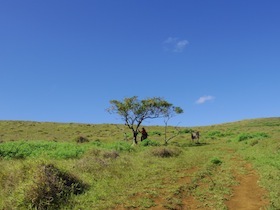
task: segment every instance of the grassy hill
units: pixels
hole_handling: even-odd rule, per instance
[[[231,200],[234,187],[238,185],[238,174],[247,176],[248,171],[245,165],[250,164],[259,176],[259,185],[266,189],[265,199],[270,201],[264,206],[269,209],[280,209],[280,118],[265,118],[208,126],[188,128],[184,127],[179,128],[181,133],[171,140],[168,145],[164,147],[164,126],[144,126],[149,134],[148,140],[140,143],[136,146],[132,146],[132,135],[129,129],[122,125],[108,124],[94,124],[54,123],[11,121],[0,121],[0,209],[126,209],[186,209],[194,206],[199,209],[228,209],[227,201]],[[190,141],[190,129],[199,130],[201,134],[200,145]],[[172,136],[178,132],[175,127],[169,126],[167,132],[167,137]]]

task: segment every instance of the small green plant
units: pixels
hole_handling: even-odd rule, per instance
[[[157,131],[151,131],[153,132],[149,132],[150,137],[151,136],[156,135],[161,136],[163,134],[161,132]]]
[[[223,132],[215,130],[213,131],[209,131],[207,134],[207,136],[213,139],[215,139],[217,136],[218,138],[230,136],[233,134],[229,132]]]
[[[194,130],[190,129],[187,128],[179,131],[180,134],[185,134],[190,133]]]
[[[156,148],[152,150],[151,151],[152,155],[154,156],[166,158],[169,157],[174,157],[178,156],[181,152],[182,151],[178,148],[174,147],[170,148],[164,147],[158,147],[160,148]]]
[[[268,134],[261,132],[262,133],[257,132],[259,133],[242,133],[238,135],[237,140],[237,141],[241,142],[239,141],[243,141],[254,138],[259,139],[261,139],[269,137]]]
[[[101,140],[97,139],[96,140],[92,142],[92,144],[99,147],[103,145],[102,144]]]
[[[244,133],[240,134],[239,134],[237,138],[237,141],[241,142],[239,141],[244,141],[250,139],[254,137],[252,134]]]
[[[183,209],[183,207],[182,200],[178,198],[175,196],[171,196],[167,198],[166,201],[163,206],[165,207],[165,209],[173,210],[174,209]]]
[[[132,152],[134,149],[131,144],[130,144],[127,142],[117,142],[113,143],[107,146],[109,149],[113,149],[117,151],[123,151]]]
[[[219,158],[215,157],[211,160],[211,164],[212,163],[216,165],[221,165],[222,163],[222,162]]]
[[[161,144],[159,142],[147,139],[146,139],[141,142],[140,143],[141,146],[158,146]]]
[[[84,143],[89,142],[88,138],[87,138],[83,136],[79,136],[74,139],[77,143]]]
[[[254,136],[255,137],[259,139],[267,138],[270,136],[266,133],[262,132],[258,133],[255,133]]]

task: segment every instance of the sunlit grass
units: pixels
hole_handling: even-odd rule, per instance
[[[8,121],[0,121],[0,209],[26,209],[26,193],[37,179],[39,166],[51,164],[58,170],[74,176],[89,187],[81,194],[67,194],[67,200],[60,208],[65,209],[119,209],[116,207],[129,208],[148,209],[158,205],[171,209],[182,207],[184,197],[193,196],[199,201],[200,208],[221,209],[226,209],[225,202],[232,192],[231,187],[237,184],[233,174],[243,172],[242,164],[234,159],[242,159],[251,163],[260,175],[260,185],[264,187],[269,191],[270,209],[280,209],[280,178],[279,174],[280,144],[280,118],[275,118],[248,120],[226,124],[192,128],[182,128],[180,134],[169,142],[169,146],[164,146],[164,127],[158,126],[145,126],[150,135],[148,140],[141,142],[136,146],[132,146],[132,136],[129,129],[122,125],[109,125],[69,124]],[[191,143],[189,129],[199,130],[201,134],[200,144]],[[168,127],[168,135],[172,135],[176,131],[174,127]],[[77,143],[77,139],[81,136],[89,140],[82,143]],[[162,203],[156,203],[159,198]]]

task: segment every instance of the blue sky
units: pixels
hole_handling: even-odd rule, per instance
[[[89,123],[123,123],[117,115],[110,115],[106,110],[110,105],[109,101],[113,99],[120,100],[126,97],[137,96],[141,99],[149,97],[162,97],[171,103],[182,108],[185,113],[170,119],[169,124],[185,126],[209,125],[261,117],[280,117],[280,99],[279,95],[280,85],[280,0],[236,0],[232,1],[218,0],[86,0],[50,0],[46,1],[30,0],[2,0],[0,4],[0,120],[20,120]],[[145,121],[146,125],[163,124],[163,119]]]

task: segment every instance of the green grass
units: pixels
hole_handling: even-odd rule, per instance
[[[0,158],[3,158],[4,160],[17,159],[36,158],[41,157],[48,159],[61,159],[80,158],[84,153],[92,148],[98,148],[106,150],[125,151],[131,152],[135,149],[132,145],[126,142],[114,142],[110,144],[108,143],[103,143],[99,141],[94,141],[88,144],[80,144],[64,142],[58,143],[59,142],[37,141],[17,141],[15,142],[7,142],[0,144]]]
[[[247,120],[218,125],[188,128],[182,127],[180,134],[170,141],[168,146],[164,146],[164,127],[158,126],[145,126],[150,138],[132,147],[132,136],[129,129],[122,125],[105,124],[97,125],[65,123],[67,124],[11,121],[0,121],[0,209],[33,209],[31,200],[35,200],[34,195],[41,195],[38,186],[47,186],[41,190],[58,189],[66,192],[58,203],[49,204],[48,209],[110,209],[127,208],[148,209],[159,205],[168,209],[180,209],[184,204],[184,198],[191,195],[197,200],[200,208],[221,209],[226,209],[225,201],[232,193],[231,187],[237,184],[233,173],[245,173],[242,163],[233,160],[238,158],[251,163],[260,176],[260,185],[268,190],[270,202],[269,209],[280,209],[280,142],[280,118]],[[45,183],[52,183],[44,174],[49,173],[55,177],[72,177],[73,183],[82,183],[86,188],[78,194],[73,192],[64,181],[49,185]],[[189,130],[199,130],[201,135],[200,144],[191,143]],[[171,125],[168,129],[168,135],[172,135],[177,130]],[[48,173],[41,170],[41,166],[52,166]],[[76,143],[81,136],[88,140],[83,143]]]
[[[4,159],[16,159],[33,158],[37,158],[41,156],[48,158],[60,159],[77,158],[81,156],[85,151],[85,147],[78,146],[72,143],[67,143],[63,142],[59,143],[58,142],[36,141],[18,141],[14,142],[8,142],[0,144],[0,156]]]

